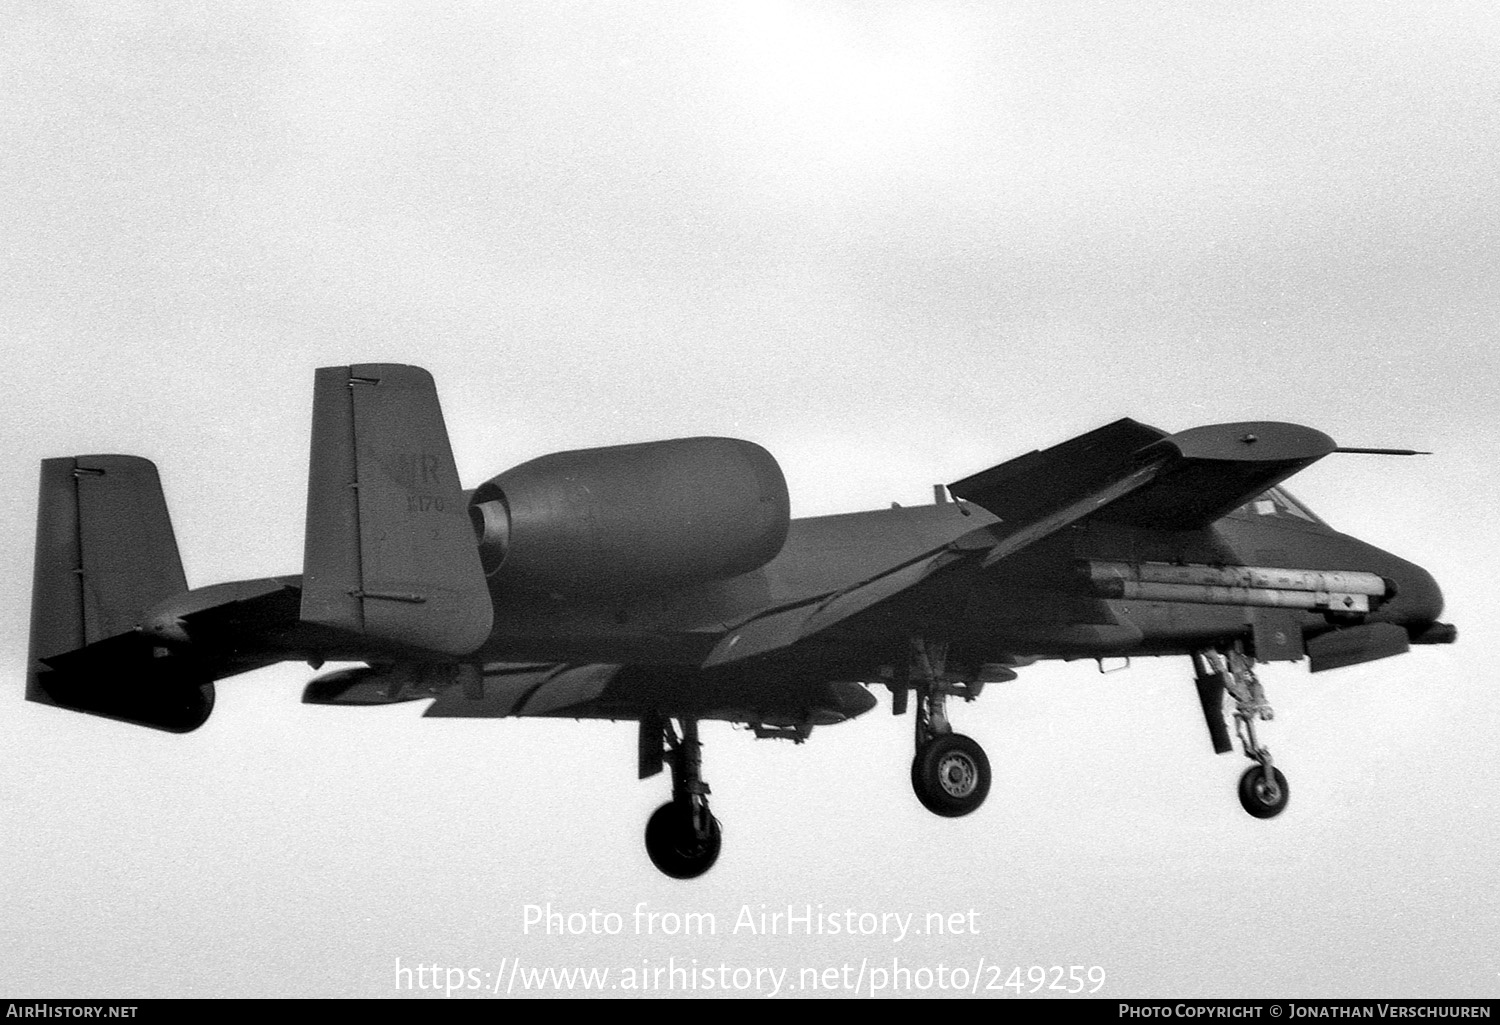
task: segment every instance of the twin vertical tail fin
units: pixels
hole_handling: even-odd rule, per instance
[[[493,608],[432,377],[420,368],[392,363],[318,369],[316,376],[300,620],[396,650],[411,649],[425,657],[457,658],[474,652],[490,636]]]
[[[41,470],[26,699],[175,732],[187,732],[206,721],[214,699],[213,683],[186,672],[136,629],[145,610],[187,589],[174,534],[154,463],[135,456],[95,455],[43,460]]]
[[[303,581],[296,611],[282,604],[292,585],[281,581],[253,581],[189,594],[156,467],[144,458],[114,455],[49,459],[42,462],[26,698],[30,700],[175,732],[187,732],[206,722],[214,702],[213,677],[267,643],[264,662],[297,655],[364,658],[374,654],[400,661],[455,662],[475,653],[490,635],[493,608],[432,378],[416,366],[374,364],[319,369],[316,376]],[[257,599],[269,599],[279,639],[267,642],[260,617],[248,615]]]

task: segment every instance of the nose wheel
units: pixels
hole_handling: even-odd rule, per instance
[[[1288,781],[1279,769],[1255,765],[1246,770],[1239,782],[1239,798],[1245,810],[1254,817],[1264,819],[1276,816],[1285,808],[1289,797]]]

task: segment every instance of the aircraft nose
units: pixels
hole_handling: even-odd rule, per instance
[[[1380,618],[1405,626],[1410,631],[1419,630],[1436,622],[1443,611],[1444,603],[1442,592],[1433,576],[1421,567],[1403,560],[1395,560],[1396,564],[1385,574],[1395,585],[1395,597],[1380,609]]]

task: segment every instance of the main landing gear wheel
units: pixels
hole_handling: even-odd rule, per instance
[[[978,693],[978,685],[946,672],[948,642],[913,637],[909,639],[909,660],[903,683],[914,699],[914,730],[915,752],[911,767],[911,782],[917,799],[932,813],[951,819],[977,811],[987,796],[991,783],[991,768],[981,745],[966,736],[954,733],[946,711],[946,698],[956,693],[971,701]],[[906,688],[895,710],[904,711]]]
[[[714,865],[720,852],[722,833],[719,821],[704,809],[706,821],[702,830],[695,827],[692,807],[675,801],[669,801],[658,808],[648,821],[645,832],[645,841],[648,855],[657,868],[668,876],[679,879],[690,879],[702,875]]]
[[[1255,765],[1247,769],[1240,779],[1238,788],[1239,798],[1245,810],[1254,817],[1264,819],[1275,817],[1285,809],[1289,798],[1289,787],[1285,776],[1279,769],[1271,767],[1269,779],[1265,767],[1261,765]]]
[[[912,763],[911,774],[913,788],[920,802],[930,811],[943,817],[960,817],[975,811],[985,801],[991,785],[991,770],[987,757],[979,744],[966,736],[952,733],[936,736],[918,749]]]
[[[691,718],[681,718],[681,736],[672,728],[671,721],[657,715],[642,719],[640,738],[640,774],[643,779],[660,771],[664,762],[671,767],[673,787],[671,800],[657,809],[649,819],[645,831],[645,844],[649,858],[658,869],[669,877],[685,880],[701,876],[715,864],[721,850],[722,834],[720,823],[711,813],[708,802],[710,789],[701,776],[701,744],[698,738],[698,722]]]

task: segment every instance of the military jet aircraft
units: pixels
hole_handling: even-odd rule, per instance
[[[1269,422],[1217,424],[1171,434],[1126,418],[935,489],[933,505],[790,520],[786,482],[773,456],[750,441],[702,437],[556,453],[522,463],[469,491],[461,488],[432,377],[417,366],[374,364],[318,369],[315,379],[303,573],[188,588],[155,465],[139,457],[100,454],[42,462],[27,699],[177,733],[201,727],[213,708],[216,681],[285,660],[364,662],[311,680],[302,700],[323,705],[369,705],[429,698],[428,717],[553,716],[637,721],[639,778],[670,769],[673,794],[645,826],[647,854],[664,874],[691,879],[713,866],[722,838],[702,776],[698,722],[711,718],[747,725],[757,737],[804,741],[812,730],[866,713],[888,689],[894,713],[914,716],[913,790],[940,817],[972,814],[989,793],[992,772],[981,745],[952,729],[948,698],[970,700],[1039,659],[1188,656],[1214,751],[1231,751],[1224,696],[1248,759],[1238,796],[1249,814],[1268,819],[1286,808],[1289,784],[1256,731],[1272,715],[1254,665],[1306,658],[1315,673],[1455,640],[1437,584],[1424,569],[1331,528],[1278,485],[1320,458],[1345,449],[1309,427]]]

